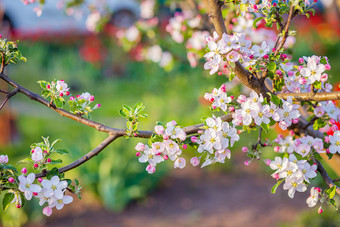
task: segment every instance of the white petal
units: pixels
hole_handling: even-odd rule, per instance
[[[54,196],[58,199],[62,199],[64,194],[63,193],[60,189],[58,189],[54,191]]]
[[[42,187],[47,189],[52,187],[52,184],[49,180],[45,179],[41,182],[41,185],[44,186]]]
[[[33,182],[35,179],[35,174],[34,173],[30,173],[27,177],[27,183],[29,184],[33,183]]]
[[[59,177],[57,176],[53,176],[51,179],[51,183],[54,185],[58,185],[59,181]]]
[[[33,192],[37,193],[41,191],[41,187],[40,186],[35,184],[31,184],[29,188],[30,191]]]
[[[73,197],[71,196],[66,195],[65,197],[64,195],[63,202],[64,204],[68,204],[72,202],[73,201]]]

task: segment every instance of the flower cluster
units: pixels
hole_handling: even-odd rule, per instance
[[[82,115],[84,114],[88,117],[90,118],[91,117],[90,112],[91,112],[101,106],[100,104],[96,104],[92,107],[90,106],[94,100],[94,96],[87,92],[80,94],[75,97],[72,96],[68,102],[70,106],[71,110],[74,114]]]
[[[226,91],[226,85],[224,84],[223,83],[219,89],[214,88],[212,91],[212,93],[205,93],[204,98],[208,101],[212,102],[212,109],[216,109],[218,108],[225,112],[227,111],[228,105],[232,101],[234,97],[232,96],[228,97]],[[231,110],[233,110],[233,107],[231,107]]]
[[[303,158],[308,156],[309,155],[313,154],[313,150],[318,153],[325,153],[323,140],[319,138],[314,138],[310,136],[304,136],[300,138],[295,139],[290,135],[284,138],[281,134],[275,140],[275,142],[279,144],[281,146],[276,146],[274,147],[274,151],[280,153],[286,153],[291,154],[294,152],[298,154]]]
[[[233,67],[234,62],[239,61],[246,67],[248,67],[263,59],[268,59],[268,55],[270,48],[266,41],[264,41],[259,45],[252,45],[251,41],[247,39],[243,33],[235,33],[232,35],[228,35],[223,32],[221,39],[215,31],[212,36],[206,37],[207,45],[210,51],[204,55],[207,61],[204,66],[204,69],[210,70],[210,74],[215,74],[219,69],[221,64],[224,65],[229,65]],[[225,58],[226,62],[223,62]]]
[[[242,95],[238,97],[237,102],[241,104],[241,108],[236,110],[232,116],[234,125],[250,125],[253,119],[256,125],[260,125],[263,123],[267,125],[271,122],[271,118],[275,122],[279,122],[279,126],[280,126],[282,130],[286,130],[293,123],[297,123],[300,115],[298,109],[298,105],[293,104],[291,96],[286,99],[288,100],[282,100],[282,108],[279,107],[272,102],[265,104],[263,98],[261,94],[259,95],[255,92],[251,92],[250,97],[247,98],[246,96]]]
[[[52,213],[52,208],[56,207],[57,211],[63,208],[64,204],[68,204],[73,201],[73,197],[64,194],[68,185],[67,181],[60,181],[59,176],[53,176],[50,180],[44,179],[39,178],[38,180],[42,185],[34,184],[35,178],[35,173],[31,173],[26,176],[21,174],[18,178],[19,180],[19,190],[24,193],[26,200],[31,200],[33,195],[34,196],[40,199],[39,204],[42,207],[47,201],[48,205],[43,209],[43,213],[49,217]],[[11,202],[15,202],[17,204],[22,204],[22,202],[18,201],[18,197]]]
[[[192,142],[199,144],[197,152],[201,154],[200,157],[195,157],[190,161],[194,166],[198,165],[200,160],[202,156],[206,155],[205,160],[201,167],[203,167],[217,162],[224,163],[225,159],[226,158],[230,159],[231,155],[229,148],[233,146],[235,142],[239,140],[239,136],[235,127],[234,127],[227,122],[222,122],[221,118],[212,116],[206,119],[205,122],[206,126],[202,127],[205,129],[199,137],[191,137]]]
[[[172,121],[167,123],[165,127],[163,125],[159,125],[155,126],[154,130],[156,134],[151,139],[151,146],[145,145],[142,143],[138,143],[135,148],[138,152],[136,154],[139,158],[139,162],[143,163],[147,162],[150,164],[146,167],[146,171],[151,174],[155,172],[157,164],[164,161],[169,159],[174,162],[174,168],[184,168],[186,164],[185,158],[180,157],[182,151],[180,147],[182,142],[186,139],[186,134],[183,129],[179,127],[175,121]],[[187,145],[183,144],[183,149],[187,149]]]
[[[329,148],[329,152],[333,154],[338,153],[340,154],[340,131],[336,131],[335,133],[334,131],[334,134],[329,136],[329,140],[331,144]]]
[[[310,181],[308,180],[316,177],[317,176],[316,172],[317,166],[316,164],[309,165],[311,164],[305,160],[298,160],[294,154],[290,154],[288,158],[284,157],[283,159],[280,157],[275,157],[275,160],[270,163],[270,168],[276,171],[272,174],[273,178],[277,179],[284,179],[285,181],[283,188],[284,190],[288,190],[288,197],[293,198],[296,191],[303,192],[307,190],[307,186]]]
[[[43,90],[41,93],[43,97],[47,98],[49,97],[51,98],[51,102],[54,101],[55,105],[59,108],[63,107],[64,101],[65,101],[63,97],[64,96],[68,96],[70,95],[69,88],[67,84],[64,80],[55,80],[50,83],[51,82],[41,81],[43,80],[39,81],[38,82]]]

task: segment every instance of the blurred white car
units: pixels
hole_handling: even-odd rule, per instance
[[[39,17],[39,4],[35,3],[24,5],[21,0],[0,0],[0,6],[3,13],[2,30],[0,33],[5,34],[9,29],[13,30],[17,33],[24,35],[30,35],[38,32],[59,33],[70,31],[80,33],[88,32],[87,27],[97,19],[91,12],[88,6],[94,6],[102,12],[105,10],[111,14],[111,22],[115,25],[121,27],[128,27],[134,23],[139,17],[140,13],[139,4],[134,0],[85,0],[85,2],[80,8],[72,8],[65,11],[63,6],[60,0],[47,0],[43,6],[41,15]]]

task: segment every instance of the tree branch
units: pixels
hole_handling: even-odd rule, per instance
[[[1,105],[0,106],[0,111],[2,109],[9,99],[13,96],[18,93],[18,88],[15,89],[11,92],[7,94],[5,99]]]
[[[313,160],[316,164],[317,162],[317,168],[326,184],[331,188],[331,187],[336,186],[336,192],[339,196],[340,194],[340,188],[334,184],[334,183],[330,177],[329,176],[327,172],[322,165],[320,161],[314,158],[313,159]]]
[[[237,61],[236,63],[235,61],[235,68],[233,68],[233,71],[243,84],[255,91],[255,92],[260,93],[265,97],[268,97],[268,92],[270,92],[270,90],[265,86],[263,82],[262,82],[251,73],[244,68],[241,63]],[[210,8],[210,16],[214,25],[215,29],[221,39],[223,33],[227,34],[227,31],[225,26],[223,17],[222,15],[220,1],[216,0],[209,0]]]
[[[295,101],[323,101],[336,100],[340,100],[340,91],[335,91],[337,92],[329,92],[315,93],[311,92],[305,93],[282,93],[276,95],[280,98],[286,99],[291,96]]]
[[[82,157],[68,165],[65,166],[61,168],[59,168],[59,173],[63,173],[75,168],[81,165],[100,153],[100,152],[110,144],[117,138],[121,136],[117,135],[118,134],[110,134],[106,139],[95,148],[91,151]],[[41,177],[45,177],[47,175],[48,171],[45,170],[40,173],[36,174],[35,177],[37,178]]]

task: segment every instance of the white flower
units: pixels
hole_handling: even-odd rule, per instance
[[[329,136],[329,141],[330,139],[331,146],[329,147],[330,153],[335,154],[336,152],[340,153],[340,131],[336,131],[334,134]]]
[[[58,199],[57,198],[53,199],[53,200],[50,206],[52,209],[52,207],[56,207],[57,210],[59,210],[63,208],[65,204],[68,204],[72,202],[73,201],[73,197],[68,195],[64,195],[64,196]]]
[[[289,159],[285,158],[284,157],[282,161],[281,157],[275,157],[275,160],[270,162],[270,168],[274,170],[282,171],[286,168],[288,164],[288,160]]]
[[[0,164],[4,164],[8,163],[8,156],[6,155],[0,155]]]
[[[183,158],[178,158],[174,163],[174,168],[178,168],[183,169],[184,168],[186,164],[186,160]]]
[[[307,198],[306,203],[307,203],[309,207],[313,207],[317,204],[318,200],[319,194],[318,190],[314,187],[312,187],[310,191],[310,196]]]
[[[217,72],[219,68],[220,60],[218,57],[214,56],[213,58],[207,61],[204,65],[204,69],[206,70],[210,70],[210,73],[209,74],[211,75]]]
[[[252,54],[256,57],[262,57],[268,53],[269,49],[269,47],[265,41],[263,41],[261,45],[261,47],[257,45],[254,45],[252,48],[252,49],[254,52],[254,54]]]
[[[303,158],[304,157],[308,155],[311,149],[311,147],[306,144],[301,144],[297,147],[296,152],[296,153],[300,154]]]
[[[309,179],[314,178],[317,176],[316,169],[317,171],[317,165],[312,165],[312,166],[307,162],[303,163],[305,164],[299,165],[299,168],[302,174],[303,174],[304,180],[308,182],[308,183],[310,182]]]
[[[19,190],[24,193],[26,199],[29,200],[32,198],[33,193],[38,193],[41,191],[41,187],[39,185],[33,184],[33,183],[35,179],[35,175],[34,173],[30,173],[27,177],[20,175],[18,179],[19,179]]]
[[[288,190],[288,195],[290,198],[294,198],[295,191],[303,192],[307,190],[307,188],[305,184],[303,182],[303,178],[292,177],[288,179],[287,179],[283,187],[284,190]]]
[[[319,60],[318,57],[314,56],[310,57],[308,57],[307,62],[307,68],[304,68],[300,70],[301,75],[307,78],[307,83],[309,83],[310,84],[315,82],[316,81],[320,81],[321,76],[322,74],[325,70],[325,66],[322,64],[318,64]]]
[[[43,185],[44,191],[44,196],[47,197],[55,196],[57,199],[61,199],[62,198],[64,193],[63,194],[64,190],[67,186],[68,185],[66,181],[60,181],[59,177],[58,176],[54,176],[50,179],[52,180],[44,179],[41,183],[42,187]]]
[[[146,144],[145,147],[144,154],[140,157],[139,158],[139,162],[143,163],[148,162],[153,166],[156,166],[156,164],[161,162],[164,161],[163,157],[160,155],[155,155],[152,151],[154,150],[150,149]]]
[[[40,147],[36,147],[34,150],[34,152],[32,154],[32,160],[35,162],[39,162],[43,159],[43,155],[42,150]]]
[[[69,90],[68,85],[62,80],[58,80],[57,83],[56,88],[59,92],[64,94],[65,93]]]
[[[266,105],[262,106],[261,104],[257,103],[258,104],[253,106],[256,106],[255,110],[253,110],[252,109],[251,114],[254,119],[256,125],[261,125],[263,121],[264,124],[268,124],[270,123],[270,119],[267,117],[266,117],[270,109],[269,105]]]

